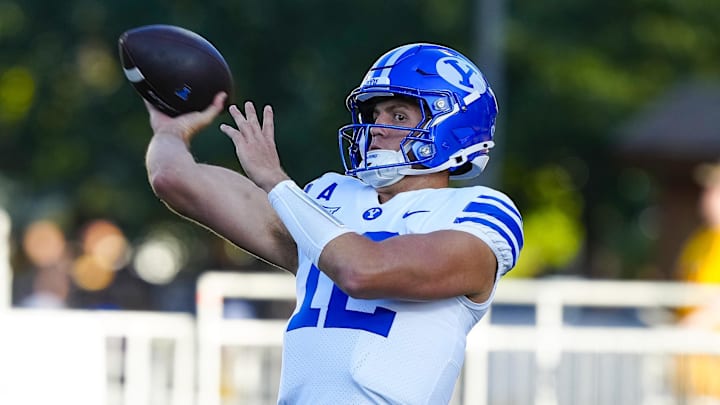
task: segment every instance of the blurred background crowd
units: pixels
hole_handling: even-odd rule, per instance
[[[485,71],[499,98],[498,146],[491,155],[490,169],[478,182],[497,186],[514,198],[524,215],[526,245],[518,265],[509,277],[569,276],[582,278],[669,280],[692,277],[678,267],[685,243],[704,221],[698,204],[713,167],[720,157],[720,2],[702,1],[631,0],[626,2],[418,0],[349,2],[345,1],[122,1],[76,0],[68,2],[0,0],[0,207],[11,220],[10,253],[13,306],[91,308],[194,312],[195,279],[205,270],[239,271],[273,269],[210,233],[170,213],[150,191],[143,164],[145,148],[151,134],[143,103],[123,76],[117,53],[117,39],[126,29],[156,23],[180,25],[206,36],[224,55],[234,74],[236,103],[248,99],[275,106],[278,148],[287,171],[301,184],[328,170],[341,170],[336,130],[350,120],[343,101],[377,55],[402,43],[424,41],[446,44],[468,54]],[[212,125],[193,144],[198,159],[239,170],[230,141]]]

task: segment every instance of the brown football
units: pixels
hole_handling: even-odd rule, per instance
[[[227,100],[231,99],[233,87],[233,78],[229,67],[221,53],[206,39],[194,32],[177,26],[156,24],[138,27],[126,31],[119,37],[118,44],[121,63],[126,77],[142,97],[167,115],[175,116],[189,112],[203,110],[210,105],[214,96],[222,90],[228,94]]]

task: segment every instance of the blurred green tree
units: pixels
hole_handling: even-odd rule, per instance
[[[278,146],[287,170],[300,184],[327,170],[341,170],[335,131],[349,119],[343,100],[379,54],[401,43],[421,41],[445,43],[471,56],[480,39],[473,37],[477,3],[469,0],[338,1],[249,0],[241,2],[204,2],[155,0],[112,2],[84,0],[57,3],[34,0],[0,0],[0,192],[0,202],[13,214],[16,233],[35,218],[52,216],[72,236],[89,219],[102,217],[118,222],[131,239],[140,238],[157,224],[183,221],[167,211],[151,192],[145,177],[143,158],[150,131],[141,100],[122,76],[117,56],[117,38],[124,30],[145,24],[162,23],[180,25],[208,37],[225,56],[235,75],[236,103],[248,99],[275,106]],[[612,160],[613,130],[626,118],[673,83],[698,75],[720,77],[720,3],[695,0],[681,2],[637,0],[618,3],[596,3],[562,0],[539,2],[506,0],[505,81],[500,108],[504,123],[503,190],[514,197],[530,222],[528,243],[548,236],[542,251],[558,251],[549,259],[532,252],[522,273],[530,276],[558,270],[630,278],[649,252],[650,236],[607,223],[632,223],[642,202],[653,197],[651,186],[643,196],[630,196],[617,180],[623,169]],[[194,146],[198,159],[239,169],[230,142],[213,126],[198,138]],[[583,248],[606,252],[616,259],[607,270],[588,270],[588,259],[577,259]],[[216,265],[209,259],[194,270]],[[216,237],[208,233],[198,240],[208,241]],[[544,227],[553,227],[554,233],[543,233]]]

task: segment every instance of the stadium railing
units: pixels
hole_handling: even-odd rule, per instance
[[[195,322],[192,315],[146,312],[24,309],[0,310],[0,404],[18,405],[70,404],[79,405],[195,405]]]
[[[720,286],[697,285],[673,282],[611,281],[569,279],[523,280],[507,279],[500,281],[492,311],[469,333],[465,368],[452,401],[453,405],[518,404],[556,405],[563,404],[653,404],[717,404],[714,398],[691,392],[692,379],[707,378],[710,385],[720,376],[720,332],[683,329],[675,324],[676,309],[698,305],[720,295]],[[274,404],[279,380],[280,351],[286,319],[233,318],[225,308],[235,299],[247,302],[285,301],[294,303],[294,278],[286,274],[207,272],[199,279],[197,317],[198,339],[198,405],[238,404]],[[693,360],[705,355],[719,365],[713,376],[685,375]]]

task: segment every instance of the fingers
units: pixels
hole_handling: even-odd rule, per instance
[[[274,115],[271,106],[265,106],[263,110],[263,118],[262,123],[258,121],[258,116],[253,102],[247,101],[244,105],[245,114],[235,105],[231,105],[228,109],[237,126],[237,130],[225,124],[220,125],[220,130],[229,135],[236,135],[235,132],[242,133],[245,137],[252,136],[257,136],[261,135],[274,137]]]
[[[218,115],[223,109],[224,105],[227,95],[225,92],[219,92],[214,98],[212,103],[202,112],[204,113],[208,113],[212,112],[213,116]]]
[[[271,106],[268,105],[264,107],[263,114],[263,131],[264,135],[274,138],[274,114],[273,110]]]
[[[240,136],[240,132],[233,127],[224,123],[219,126],[220,131],[224,133],[234,141]]]
[[[200,116],[199,121],[205,125],[209,124],[211,122],[222,112],[227,94],[223,92],[219,92],[214,98],[212,103],[204,110],[198,113]]]
[[[225,92],[220,92],[215,95],[211,104],[207,106],[204,110],[191,112],[175,116],[169,116],[159,109],[147,101],[143,100],[146,108],[149,113],[150,126],[155,134],[159,133],[172,134],[180,138],[187,143],[204,128],[208,126],[222,112],[227,95]]]
[[[157,109],[150,103],[147,100],[143,99],[142,99],[147,110],[151,112],[155,110]]]
[[[215,96],[211,104],[207,106],[204,110],[188,113],[175,117],[170,117],[151,103],[144,99],[143,100],[145,106],[150,115],[151,121],[158,120],[182,122],[184,126],[194,127],[197,126],[207,126],[222,111],[227,94],[224,92],[218,92]]]
[[[244,106],[245,108],[245,117],[247,121],[251,124],[257,125],[259,126],[260,125],[258,121],[257,115],[254,104],[250,101],[247,101]]]
[[[247,123],[256,127],[260,127],[254,105],[251,101],[247,101],[244,105],[245,110],[245,114],[235,105],[231,105],[228,110],[238,126],[239,127]]]
[[[153,105],[144,99],[143,100],[144,104],[148,112],[151,119],[155,116],[161,115],[165,115]]]
[[[238,126],[242,123],[246,122],[245,116],[243,114],[236,105],[231,105],[228,109],[229,112]]]

